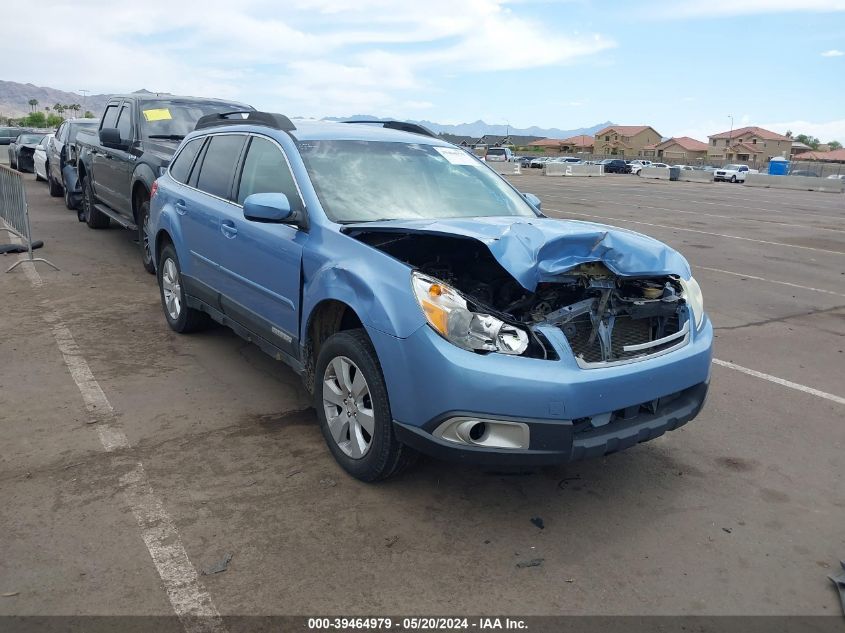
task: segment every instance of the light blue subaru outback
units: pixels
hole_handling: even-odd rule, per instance
[[[519,465],[559,463],[612,453],[656,437],[693,419],[702,408],[709,383],[712,331],[699,288],[684,257],[660,242],[633,232],[597,224],[544,218],[537,197],[521,193],[472,155],[433,136],[426,128],[398,122],[358,123],[292,122],[282,115],[252,112],[203,116],[153,188],[150,224],[162,304],[167,322],[177,332],[197,331],[213,318],[299,372],[311,393],[326,442],[337,461],[353,476],[369,482],[395,475],[420,452],[444,458],[484,464]]]

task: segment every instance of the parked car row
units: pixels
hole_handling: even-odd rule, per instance
[[[354,123],[299,121],[222,101],[131,95],[111,98],[97,128],[79,133],[76,165],[83,192],[80,216],[91,228],[105,228],[112,221],[138,232],[144,268],[155,273],[165,321],[175,332],[190,333],[217,321],[293,368],[311,394],[324,438],[335,459],[351,475],[368,482],[396,475],[420,453],[472,463],[523,465],[558,463],[611,454],[680,427],[700,413],[709,385],[712,333],[700,290],[685,259],[670,247],[643,235],[603,225],[545,218],[538,197],[521,192],[475,157],[417,125],[386,121]]]

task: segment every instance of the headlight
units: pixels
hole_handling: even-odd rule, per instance
[[[475,312],[463,297],[454,289],[440,281],[413,271],[412,276],[412,288],[430,326],[446,339],[457,346],[467,350],[488,351],[516,355],[522,354],[527,348],[529,340],[527,332],[500,320],[492,315]]]
[[[696,280],[691,276],[689,280],[680,279],[683,289],[683,296],[692,311],[695,321],[696,328],[700,327],[703,320],[704,313],[703,302],[703,295],[700,287]]]

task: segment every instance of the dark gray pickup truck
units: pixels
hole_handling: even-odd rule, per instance
[[[147,232],[150,192],[154,182],[164,171],[183,137],[193,130],[199,118],[209,114],[252,109],[243,104],[212,99],[140,93],[111,97],[97,128],[80,132],[77,138],[79,150],[78,175],[82,188],[82,203],[78,218],[94,229],[107,228],[111,221],[137,233],[144,267],[150,273],[154,272]]]

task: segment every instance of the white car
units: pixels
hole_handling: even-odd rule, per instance
[[[827,179],[834,179],[845,180],[845,174],[835,174],[827,177]]]
[[[652,166],[652,162],[648,160],[634,159],[630,164],[631,169],[631,173],[638,176],[640,172],[643,167]]]
[[[659,168],[669,168],[669,165],[665,163],[651,163],[653,164],[649,165],[650,167]]]
[[[511,162],[513,159],[513,154],[509,148],[489,148],[486,153],[486,162]]]
[[[714,171],[714,181],[722,181],[735,183],[738,182],[744,182],[748,173],[758,173],[758,170],[750,169],[747,165],[741,164],[730,164]]]
[[[53,132],[44,136],[37,146],[35,148],[33,156],[34,172],[36,181],[46,181],[47,177],[46,163],[47,159],[47,147],[50,140],[54,137]]]

